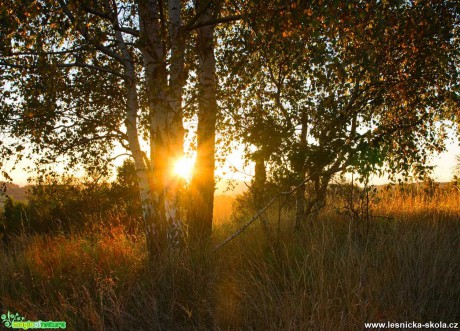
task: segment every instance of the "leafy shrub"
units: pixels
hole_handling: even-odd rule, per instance
[[[85,179],[81,180],[72,176],[48,177],[40,180],[29,189],[27,196],[28,204],[16,202],[9,197],[6,201],[3,215],[6,233],[11,234],[19,233],[20,230],[37,233],[62,233],[78,232],[85,228],[93,228],[105,223],[114,223],[125,226],[132,234],[136,229],[137,220],[140,216],[140,205],[134,167],[132,162],[126,161],[118,170],[116,182],[111,182]]]

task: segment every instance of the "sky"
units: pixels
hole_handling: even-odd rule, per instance
[[[460,155],[460,145],[458,140],[448,142],[448,151],[440,154],[437,156],[433,157],[433,160],[431,164],[435,166],[434,179],[440,182],[450,181],[452,179],[453,173],[456,163],[456,157]]]
[[[240,192],[245,185],[239,182],[250,182],[252,178],[254,169],[252,164],[245,165],[243,159],[243,148],[238,148],[228,155],[224,164],[216,169],[216,175],[222,180],[217,185],[217,194]],[[446,143],[446,151],[440,154],[431,156],[431,160],[429,164],[435,167],[432,177],[437,181],[442,182],[446,182],[451,180],[453,175],[453,171],[456,164],[456,156],[460,154],[460,145],[458,139],[451,137]],[[16,166],[16,170],[9,173],[13,179],[13,182],[21,186],[28,184],[27,179],[30,175],[21,169],[32,162],[25,160]],[[374,177],[371,184],[379,185],[388,183],[388,179],[384,177]],[[233,191],[227,189],[229,181],[235,181],[237,185]],[[192,162],[185,162],[186,166],[192,164]],[[63,169],[59,166],[56,166],[56,170]],[[122,160],[119,158],[117,163],[121,164]],[[7,167],[13,165],[6,163]]]

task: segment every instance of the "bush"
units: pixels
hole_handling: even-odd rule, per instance
[[[24,230],[28,220],[27,211],[27,205],[21,202],[14,201],[10,196],[6,196],[4,207],[2,224],[3,224],[4,233],[17,234]]]
[[[36,185],[32,186],[27,193],[28,204],[13,201],[10,197],[6,201],[3,216],[6,234],[14,234],[24,231],[35,233],[62,233],[79,232],[85,228],[94,229],[102,224],[111,225],[123,225],[131,234],[137,230],[136,226],[141,215],[141,210],[135,172],[132,162],[126,161],[118,170],[116,182],[111,183],[104,181],[96,181],[87,179],[81,180],[71,176],[49,177],[39,180]]]

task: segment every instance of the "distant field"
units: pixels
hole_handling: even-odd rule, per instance
[[[233,205],[235,201],[235,196],[233,195],[216,195],[214,201],[214,223],[216,224],[220,224],[220,223],[229,221],[232,215],[232,211]]]
[[[3,208],[3,203],[4,205],[5,198],[4,194],[5,194],[17,201],[26,201],[26,194],[29,187],[30,186],[26,186],[20,187],[19,185],[13,184],[6,184],[6,191],[2,194],[0,194],[0,208]]]
[[[217,183],[215,202],[216,206],[215,211],[217,219],[220,220],[228,218],[231,211],[231,206],[234,196],[243,192],[248,188],[243,181],[237,181],[223,180]],[[30,186],[21,186],[14,184],[9,183],[5,185],[7,185],[5,194],[11,197],[17,201],[26,201],[26,193]],[[0,208],[2,208],[5,199],[4,195],[0,194]]]

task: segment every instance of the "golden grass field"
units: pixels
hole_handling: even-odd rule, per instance
[[[69,330],[363,330],[365,322],[391,321],[396,322],[411,321],[426,322],[431,321],[460,322],[460,193],[454,189],[445,189],[429,197],[424,194],[405,195],[396,190],[378,192],[380,200],[373,205],[372,213],[379,216],[370,219],[369,224],[336,213],[333,205],[325,210],[318,221],[302,235],[293,233],[293,211],[286,207],[282,212],[278,232],[278,208],[269,210],[270,232],[268,236],[257,221],[245,232],[215,253],[199,257],[189,255],[186,251],[171,253],[153,266],[148,265],[142,234],[128,234],[122,226],[98,227],[83,234],[46,236],[21,235],[0,252],[0,286],[1,312],[18,312],[29,320],[51,320],[66,321]],[[215,227],[213,240],[216,245],[240,226],[246,219],[228,217],[228,211],[215,211],[220,218]],[[223,209],[229,209],[230,199],[222,199]],[[249,219],[251,211],[245,211]]]

